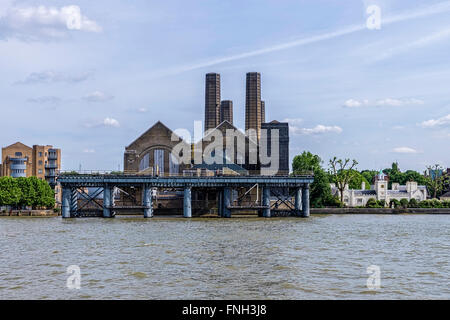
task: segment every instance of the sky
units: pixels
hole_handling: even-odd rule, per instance
[[[288,121],[290,125],[290,159],[306,150],[319,155],[326,165],[331,157],[357,159],[359,170],[387,168],[396,160],[400,169],[424,171],[427,165],[450,166],[450,0],[385,0],[375,1],[347,0],[172,0],[163,1],[143,0],[52,0],[22,1],[0,0],[0,143],[3,147],[19,141],[28,145],[49,144],[62,149],[62,170],[122,170],[124,148],[159,120],[173,130],[185,128],[192,132],[196,120],[204,120],[204,81],[206,72],[221,73],[222,100],[234,100],[234,125],[244,128],[245,94],[245,77],[247,72],[261,72],[262,98],[266,103],[266,120]],[[367,8],[379,8],[379,16]],[[380,21],[379,28],[374,27],[373,21]]]

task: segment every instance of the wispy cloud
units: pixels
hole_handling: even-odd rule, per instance
[[[365,30],[367,28],[365,23],[352,25],[333,31],[321,34],[303,38],[287,42],[269,46],[259,49],[228,56],[217,58],[194,64],[176,67],[161,72],[162,75],[171,74],[176,74],[197,69],[208,67],[219,64],[247,58],[266,54],[274,52],[324,41],[336,38]],[[382,26],[384,26],[395,23],[437,14],[444,13],[450,11],[450,1],[446,1],[430,6],[422,7],[396,14],[391,16],[383,17],[382,22]]]
[[[88,102],[103,102],[111,100],[115,97],[113,96],[100,91],[95,91],[83,97],[83,101],[84,100]]]
[[[82,14],[80,7],[76,5],[70,5],[59,8],[54,7],[38,6],[17,7],[15,6],[7,8],[0,20],[0,39],[16,38],[28,41],[37,41],[45,39],[55,39],[67,37],[69,31],[76,30],[90,32],[99,32],[103,29],[94,21]]]
[[[450,38],[450,27],[448,27],[438,31],[421,38],[417,40],[398,46],[390,48],[382,52],[378,55],[372,55],[371,62],[376,62],[387,59],[400,54],[416,49],[431,45],[438,42],[447,41],[448,38]]]
[[[107,117],[100,121],[90,122],[86,122],[82,125],[87,128],[106,127],[112,127],[116,128],[120,127],[120,125],[119,121],[113,118]]]
[[[302,128],[295,126],[290,126],[289,128],[291,132],[295,135],[295,134],[304,135],[317,135],[329,133],[333,133],[338,134],[342,133],[343,129],[342,128],[338,126],[334,126],[316,125],[315,127],[311,128]]]
[[[437,119],[432,119],[425,121],[421,123],[421,126],[425,128],[433,128],[437,127],[450,126],[450,114],[447,115]]]
[[[424,101],[419,99],[413,98],[384,98],[386,99],[381,99],[371,102],[367,99],[349,99],[344,102],[343,106],[347,108],[373,107],[396,107],[416,105],[423,105]]]
[[[410,147],[402,146],[404,147],[397,147],[392,150],[392,151],[396,153],[409,154],[415,154],[420,152],[415,149]]]
[[[83,153],[89,153],[87,154],[95,153],[95,150],[93,149],[85,149],[84,148]]]
[[[62,99],[58,97],[54,96],[41,96],[43,97],[31,98],[27,99],[27,102],[31,103],[40,104],[57,104],[61,103]]]
[[[59,72],[51,71],[45,71],[43,72],[34,72],[30,74],[23,80],[17,82],[14,84],[23,84],[21,85],[35,84],[64,82],[67,83],[77,83],[85,81],[91,77],[93,73],[91,72],[87,72],[79,74],[71,74]]]

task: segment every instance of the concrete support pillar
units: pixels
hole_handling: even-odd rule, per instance
[[[302,193],[301,188],[297,188],[295,192],[295,203],[294,201],[295,209],[295,215],[297,216],[301,216],[302,195]]]
[[[62,194],[62,218],[69,218],[71,217],[70,210],[71,192],[71,189],[66,187],[63,187]]]
[[[190,187],[186,187],[184,190],[184,199],[183,214],[185,218],[189,218],[192,217],[191,198],[191,189]]]
[[[271,216],[270,209],[270,192],[270,188],[266,186],[263,187],[262,202],[263,206],[268,207],[269,207],[269,208],[264,208],[263,211],[263,217],[269,218]]]
[[[111,197],[112,199],[112,190],[111,186],[107,185],[104,186],[103,199],[103,217],[106,218],[111,218],[111,210],[110,208],[112,204]]]
[[[223,193],[223,200],[222,217],[230,218],[231,216],[231,209],[229,209],[229,206],[231,206],[231,199],[232,193],[230,188],[224,188]]]
[[[152,194],[152,188],[147,185],[145,185],[143,191],[143,206],[145,207],[144,210],[144,218],[149,218],[153,217],[153,213]]]
[[[302,217],[308,217],[310,216],[310,212],[309,193],[309,184],[308,184],[304,186],[302,190]]]

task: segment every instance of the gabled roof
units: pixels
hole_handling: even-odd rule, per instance
[[[162,127],[167,130],[172,134],[173,134],[173,131],[168,127],[160,121],[158,120],[157,122],[142,134],[138,137],[125,148],[126,149],[130,147],[135,143],[143,136],[147,134],[155,128],[159,126]],[[175,136],[181,139],[178,135],[175,134]]]
[[[12,147],[18,147],[27,148],[31,150],[32,148],[20,142],[17,142],[8,146],[2,148],[4,149]]]

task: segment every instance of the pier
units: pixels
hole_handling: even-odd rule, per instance
[[[70,218],[83,216],[83,212],[89,211],[87,205],[79,206],[79,197],[84,198],[86,204],[94,204],[97,208],[96,212],[101,212],[101,216],[108,218],[114,217],[114,212],[127,211],[140,211],[146,219],[153,217],[153,199],[152,190],[160,189],[183,190],[183,216],[187,218],[192,217],[192,195],[196,192],[204,193],[212,190],[217,193],[217,212],[220,217],[230,218],[233,211],[244,210],[256,210],[264,217],[269,218],[279,205],[283,204],[288,216],[308,217],[310,213],[309,196],[309,186],[315,178],[311,175],[293,176],[208,176],[202,177],[178,176],[161,177],[150,175],[76,174],[72,175],[62,174],[57,179],[62,188],[62,218]],[[122,190],[128,188],[132,188],[141,191],[140,203],[126,204],[115,204],[114,190]],[[249,191],[256,188],[257,200],[251,204],[243,205],[235,204],[233,200],[233,190],[245,188]],[[85,188],[98,188],[92,196],[85,192]],[[103,200],[99,201],[97,196],[103,193]],[[271,205],[271,199],[276,201]]]

